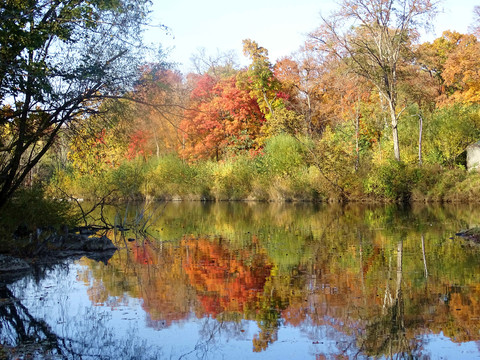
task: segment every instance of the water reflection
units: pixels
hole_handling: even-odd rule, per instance
[[[75,268],[75,292],[85,289],[85,298],[77,317],[64,316],[77,330],[73,333],[61,328],[71,338],[82,336],[75,349],[78,353],[91,342],[101,348],[98,339],[108,339],[112,344],[126,336],[139,346],[150,347],[152,352],[168,348],[168,356],[174,358],[213,358],[232,357],[232,351],[242,357],[278,358],[383,357],[387,358],[438,357],[462,353],[466,358],[480,355],[480,290],[479,247],[452,236],[458,230],[476,224],[480,211],[470,207],[422,207],[406,208],[296,204],[192,203],[170,203],[149,223],[147,232],[126,234],[113,231],[109,234],[122,248],[105,264],[84,258]],[[118,334],[104,318],[117,316],[121,310],[125,315],[114,321],[130,326],[130,333]],[[28,296],[38,290],[17,283],[11,290]],[[142,212],[131,207],[119,211],[132,217]],[[35,316],[51,324],[48,316],[37,309]],[[90,336],[92,326],[105,335]],[[65,280],[57,278],[54,282],[63,290]],[[72,305],[66,299],[61,307],[67,308]],[[180,330],[186,339],[175,338]],[[119,210],[111,209],[112,220]],[[33,302],[24,309],[40,306]],[[152,341],[151,336],[159,336],[163,339]],[[57,334],[58,327],[54,326],[50,332]]]
[[[118,338],[119,330],[115,325],[115,317],[109,309],[92,307],[88,298],[81,295],[86,293],[84,286],[77,282],[76,275],[80,267],[68,263],[56,265],[41,277],[28,276],[16,283],[8,286],[0,285],[0,331],[1,347],[0,358],[13,359],[84,359],[161,358],[161,348],[154,347],[136,335],[139,330],[131,326],[119,332],[122,338]],[[145,356],[138,356],[139,352]]]
[[[51,330],[45,321],[35,319],[24,305],[16,299],[12,292],[5,286],[0,286],[0,296],[1,300],[0,311],[0,317],[1,321],[0,334],[2,341],[2,345],[11,346],[18,344],[25,346],[28,344],[32,347],[31,351],[36,351],[35,347],[43,348],[45,353],[58,354],[62,352],[59,344],[60,340]]]

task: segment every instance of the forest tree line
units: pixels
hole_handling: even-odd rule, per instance
[[[102,32],[115,30],[119,40],[123,35],[136,39],[129,27],[136,21],[121,9],[136,9],[140,15],[146,16],[145,3],[114,2],[105,8],[100,1],[84,3],[82,9],[65,7],[52,10],[70,12],[70,22],[59,22],[58,14],[35,34],[36,43],[32,44],[33,35],[25,30],[25,42],[17,52],[2,46],[2,56],[12,62],[2,72],[2,165],[0,207],[20,188],[41,184],[50,197],[96,199],[155,198],[159,199],[276,200],[369,200],[474,201],[480,199],[480,174],[466,171],[465,149],[480,139],[480,7],[473,8],[474,21],[469,34],[447,31],[433,41],[421,43],[419,33],[428,25],[438,8],[431,0],[365,0],[345,1],[311,33],[297,52],[272,63],[267,50],[251,38],[243,41],[243,52],[250,65],[240,67],[230,52],[210,56],[201,50],[191,58],[196,71],[184,75],[160,53],[157,61],[142,65],[141,56],[124,58],[132,49],[123,49],[119,41],[108,44],[109,54],[95,44]],[[67,44],[79,42],[77,35],[96,29],[80,52],[79,62],[62,63],[55,71],[46,67],[49,41],[54,38]],[[100,16],[128,18],[105,29]],[[43,22],[51,13],[46,10],[48,2],[35,2]],[[36,21],[25,12],[25,23]],[[82,21],[86,25],[77,31],[74,26]],[[61,82],[58,94],[53,86]]]

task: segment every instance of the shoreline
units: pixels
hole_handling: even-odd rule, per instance
[[[0,284],[8,282],[35,272],[38,267],[49,266],[66,261],[79,259],[84,256],[97,261],[101,261],[105,263],[113,256],[117,248],[110,239],[105,236],[92,236],[85,234],[67,234],[61,235],[55,234],[51,234],[42,242],[38,244],[34,253],[26,253],[22,256],[12,251],[0,254]]]
[[[301,203],[324,204],[348,204],[350,203],[357,204],[433,204],[437,205],[446,204],[480,204],[480,198],[466,201],[462,199],[449,199],[421,198],[399,199],[395,200],[389,199],[382,199],[370,197],[364,198],[348,198],[344,199],[338,198],[319,199],[305,198],[268,199],[260,199],[248,197],[246,198],[225,198],[203,197],[188,195],[183,197],[178,195],[161,197],[143,196],[125,198],[119,197],[106,202],[107,205],[129,202],[163,202],[167,203],[170,202],[174,203],[179,202],[203,202],[207,203],[226,202],[265,203]],[[106,200],[103,198],[90,198],[86,197],[81,199],[81,203],[93,203]]]

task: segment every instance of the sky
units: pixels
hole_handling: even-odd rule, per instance
[[[252,39],[268,50],[270,59],[273,62],[298,50],[305,40],[308,33],[318,27],[321,22],[320,14],[326,16],[336,8],[336,0],[244,0],[240,1],[222,0],[153,0],[153,23],[166,25],[169,29],[169,33],[157,28],[149,30],[146,39],[150,43],[161,44],[165,49],[169,49],[168,61],[177,63],[180,70],[184,73],[194,70],[190,58],[203,47],[208,55],[214,55],[218,52],[233,51],[237,54],[237,62],[242,65],[247,65],[248,61],[242,54],[242,39]],[[439,7],[441,12],[434,20],[434,33],[426,34],[422,40],[430,41],[439,36],[445,30],[455,30],[461,33],[466,33],[473,20],[472,11],[475,5],[480,5],[480,0],[443,0]]]

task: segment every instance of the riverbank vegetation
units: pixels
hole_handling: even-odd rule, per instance
[[[480,197],[479,173],[466,170],[466,148],[480,139],[480,83],[478,77],[480,46],[475,28],[470,35],[449,31],[433,41],[420,43],[416,35],[420,21],[406,22],[400,30],[394,22],[373,26],[374,19],[365,14],[348,12],[348,5],[343,5],[339,12],[312,33],[298,52],[272,63],[268,57],[268,51],[252,40],[244,40],[244,53],[251,63],[247,68],[238,67],[228,53],[212,58],[201,52],[193,58],[198,72],[185,75],[165,65],[151,64],[141,69],[141,79],[127,97],[137,101],[104,101],[100,107],[106,111],[75,127],[75,131],[66,131],[49,169],[48,190],[55,197],[64,193],[84,199],[97,199],[109,193],[113,199],[124,198],[290,201],[477,201]],[[351,30],[333,29],[331,21],[340,18],[345,22],[361,20],[363,25]],[[408,9],[410,18],[420,20],[435,10],[425,1],[421,9]],[[392,17],[401,17],[395,10],[385,8],[375,14],[380,19],[388,13]],[[377,35],[384,38],[384,44],[374,42]],[[397,54],[383,54],[391,50]]]
[[[294,201],[480,201],[480,173],[466,170],[466,148],[480,140],[480,31],[475,25],[467,35],[449,30],[431,42],[421,42],[418,33],[438,9],[429,1],[423,0],[413,5],[407,1],[357,1],[340,3],[338,10],[311,32],[298,52],[272,62],[266,49],[252,39],[243,40],[243,51],[250,64],[242,68],[228,52],[212,57],[201,51],[192,58],[197,71],[183,75],[161,55],[147,64],[126,45],[141,42],[136,32],[141,24],[121,9],[135,9],[143,20],[147,15],[146,4],[86,2],[82,11],[59,6],[48,11],[38,2],[35,15],[32,19],[16,8],[10,9],[13,21],[4,30],[23,34],[17,52],[3,51],[12,40],[2,36],[2,55],[7,61],[1,77],[1,182],[0,207],[18,198],[17,189],[39,187],[50,198],[68,200],[168,199]],[[49,64],[52,40],[63,46],[75,45],[71,50],[79,57],[75,63],[63,57]],[[98,42],[100,34],[116,29],[115,36],[102,39],[108,46],[99,53]],[[68,21],[57,24],[59,18],[47,16],[60,11],[69,13]],[[15,16],[25,22],[22,29],[15,27]],[[78,41],[80,34],[91,34],[84,44]],[[116,20],[108,23],[101,22],[102,16]],[[478,21],[480,12],[478,7],[473,10]],[[83,20],[89,26],[75,27]],[[128,36],[132,42],[122,42]],[[37,39],[33,45],[27,39]]]

